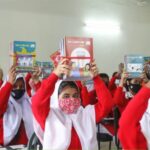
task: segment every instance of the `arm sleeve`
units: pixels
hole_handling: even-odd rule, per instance
[[[41,85],[41,81],[39,81],[39,82],[35,84],[35,92],[39,89]]]
[[[81,95],[82,103],[83,107],[85,107],[90,104],[90,101],[88,91],[86,87],[87,86],[82,86],[81,91]]]
[[[29,72],[25,77],[25,79],[26,89],[29,96],[31,97],[31,86],[30,88],[29,82],[31,78],[31,74]]]
[[[89,92],[90,105],[91,104],[96,104],[98,102],[96,93],[95,89]]]
[[[110,91],[115,90],[117,88],[115,83],[116,77],[114,77],[116,76],[112,77],[109,83],[109,86],[108,87]]]
[[[122,87],[118,87],[115,92],[113,99],[114,104],[122,107],[123,106],[127,106],[125,105],[129,102],[128,101],[125,97],[125,92],[123,92],[123,88]]]
[[[104,117],[108,115],[108,114],[111,110],[113,105],[112,101],[112,97],[108,89],[100,78],[101,77],[97,76],[94,79],[94,84],[96,92],[98,98],[98,102],[95,105],[96,123],[97,123]]]
[[[4,114],[6,111],[9,99],[12,88],[13,87],[12,84],[8,83],[10,82],[5,82],[7,83],[0,89],[0,115]]]
[[[47,79],[43,80],[40,87],[36,93],[32,98],[32,109],[34,116],[40,125],[43,130],[44,130],[45,124],[46,119],[48,114],[50,110],[50,96],[51,96],[53,92],[55,87],[55,83],[57,82],[58,78],[53,72]]]
[[[146,141],[142,133],[141,132],[140,123],[139,121],[141,120],[142,116],[146,109],[147,108],[148,100],[150,97],[150,89],[146,87],[143,87],[135,96],[129,103],[128,105],[122,114],[121,119],[120,117],[119,128],[119,138],[124,149],[147,149],[146,142]]]

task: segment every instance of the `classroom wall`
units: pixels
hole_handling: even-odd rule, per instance
[[[140,12],[140,23],[138,20],[139,15],[136,10],[132,13],[132,18],[130,13],[124,8],[128,12],[125,16],[126,20],[120,19],[121,25],[121,30],[120,34],[114,35],[107,35],[99,33],[90,33],[85,30],[83,23],[83,19],[80,17],[67,16],[59,14],[44,13],[20,11],[16,10],[0,10],[0,65],[4,70],[5,75],[7,74],[9,66],[9,51],[10,43],[15,40],[36,41],[37,47],[37,59],[43,61],[49,61],[49,55],[59,48],[59,41],[62,37],[67,36],[88,36],[94,38],[94,54],[97,64],[99,68],[100,72],[106,72],[110,75],[117,70],[117,67],[120,62],[123,62],[123,58],[125,54],[133,54],[150,55],[150,22],[148,21],[146,22],[142,21],[142,17],[147,17],[148,19],[148,14],[144,15],[144,13]],[[121,7],[120,5],[116,7]],[[133,16],[134,20],[132,20]],[[149,16],[150,19],[150,13]]]

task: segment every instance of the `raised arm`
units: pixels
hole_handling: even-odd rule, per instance
[[[1,86],[0,93],[0,115],[4,114],[6,111],[8,103],[12,88],[13,88],[13,85],[15,81],[16,75],[16,70],[14,66],[12,66],[9,71],[8,76],[8,80],[4,86],[2,88]]]
[[[142,116],[146,109],[147,108],[148,100],[150,97],[150,80],[149,83],[140,90],[134,97],[130,102],[122,114],[121,119],[120,117],[119,138],[124,149],[147,149],[147,146],[146,141],[142,133],[141,132],[140,123],[139,121],[141,120]]]
[[[34,116],[40,125],[43,130],[44,130],[45,126],[45,122],[48,114],[49,114],[50,108],[50,97],[53,93],[55,87],[55,83],[56,83],[59,77],[61,77],[62,74],[67,74],[69,69],[68,65],[66,65],[63,63],[67,60],[65,59],[63,59],[55,69],[51,75],[46,79],[42,81],[40,88],[38,90],[32,98],[32,109]]]
[[[118,107],[126,106],[128,102],[128,101],[125,97],[125,92],[123,90],[124,84],[128,76],[128,74],[124,71],[121,76],[121,79],[119,85],[116,90],[114,95],[113,100],[114,104],[120,106]]]
[[[94,61],[91,65],[91,76],[93,77],[94,85],[96,92],[96,96],[97,94],[98,101],[95,105],[95,106],[96,122],[98,123],[102,118],[108,115],[108,114],[111,110],[113,105],[112,98],[112,97],[108,89],[105,85],[103,81],[101,79],[98,74],[98,70],[96,65]]]

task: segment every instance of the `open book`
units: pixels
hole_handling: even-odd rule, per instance
[[[31,72],[33,71],[33,67],[35,63],[36,51],[36,44],[35,42],[25,41],[13,41],[12,45],[11,43],[11,49],[10,54],[11,66],[12,64],[16,65],[16,71],[19,72]]]
[[[90,63],[93,58],[93,40],[92,38],[82,37],[65,37],[61,42],[60,46],[60,50],[61,56],[65,57],[69,59],[70,59],[70,64],[72,68],[69,76],[65,77],[66,80],[87,80],[91,78],[90,75]]]

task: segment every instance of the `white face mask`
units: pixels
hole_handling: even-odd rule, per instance
[[[125,95],[126,99],[130,99],[134,97],[132,93],[128,91],[125,93]]]
[[[116,79],[115,82],[116,85],[118,86],[120,82],[120,79]]]

